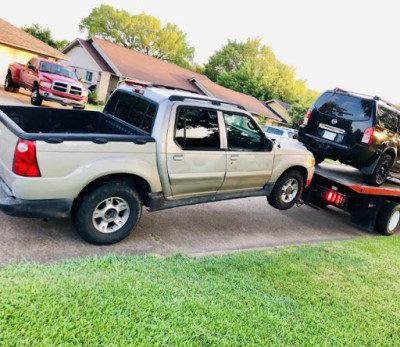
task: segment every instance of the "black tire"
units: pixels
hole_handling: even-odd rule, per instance
[[[5,79],[4,86],[5,91],[10,92],[17,92],[19,89],[19,87],[15,85],[13,81],[12,80],[11,74],[12,73],[8,72]]]
[[[388,177],[390,173],[390,170],[393,164],[393,160],[391,156],[388,154],[384,154],[379,160],[372,174],[370,175],[365,175],[363,176],[364,182],[372,186],[379,186],[385,182]]]
[[[84,110],[85,108],[85,106],[73,106],[73,109],[80,110]]]
[[[387,204],[382,207],[378,215],[376,222],[376,228],[375,226],[376,231],[384,235],[390,236],[400,229],[400,204],[392,202]]]
[[[135,189],[123,183],[115,181],[110,181],[95,189],[83,196],[74,208],[73,221],[75,227],[81,237],[89,243],[101,245],[109,245],[120,241],[126,238],[133,230],[140,219],[142,207],[142,202],[139,195]]]
[[[315,160],[315,165],[317,165],[321,163],[325,160],[325,157],[319,154],[315,153],[313,153]]]
[[[39,89],[37,85],[35,84],[33,87],[31,95],[31,104],[36,106],[40,106],[43,100],[40,95],[39,93]]]
[[[303,190],[304,186],[303,176],[299,171],[295,169],[291,169],[283,174],[277,181],[271,193],[267,198],[270,205],[280,210],[286,210],[292,207],[298,200]]]

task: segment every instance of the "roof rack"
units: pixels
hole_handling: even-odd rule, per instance
[[[336,92],[340,92],[348,94],[355,94],[357,95],[369,97],[375,100],[383,102],[390,106],[395,108],[398,110],[400,110],[400,108],[392,103],[378,96],[373,96],[366,94],[357,92],[347,91],[340,88],[334,88],[333,91]]]
[[[238,104],[227,102],[220,100],[214,99],[216,100],[198,97],[187,96],[175,95],[171,95],[169,98],[170,101],[183,101],[189,99],[189,100],[204,101],[208,102],[214,105],[220,106],[224,104],[234,106],[240,109],[245,110],[246,110],[244,107]]]

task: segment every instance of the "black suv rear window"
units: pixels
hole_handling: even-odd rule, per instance
[[[112,95],[105,108],[104,113],[114,116],[150,134],[151,133],[157,109],[157,105],[142,97],[119,91],[115,91]]]
[[[374,101],[350,95],[339,93],[331,92],[327,92],[320,96],[315,103],[315,108],[320,112],[329,115],[333,116],[337,116],[354,120],[365,120],[371,117],[374,106]]]

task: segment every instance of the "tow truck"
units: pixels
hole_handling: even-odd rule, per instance
[[[363,230],[371,232],[377,232],[388,236],[394,234],[400,227],[400,180],[391,178],[379,187],[370,186],[363,182],[361,172],[353,167],[346,165],[323,162],[315,167],[315,173],[310,185],[304,191],[302,195],[302,200],[305,204],[315,208],[324,208],[329,205],[334,206],[347,212],[350,214],[350,224]]]

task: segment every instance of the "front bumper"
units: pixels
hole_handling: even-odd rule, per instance
[[[42,98],[47,101],[51,101],[59,103],[63,105],[68,105],[80,107],[84,108],[87,103],[87,99],[74,99],[67,96],[62,96],[54,94],[50,89],[46,90],[39,89],[39,93],[41,97]]]
[[[12,196],[10,190],[3,180],[0,179],[0,211],[1,211],[8,215],[19,217],[42,218],[65,218],[70,215],[73,199],[59,199],[37,200],[28,200],[18,199]]]

